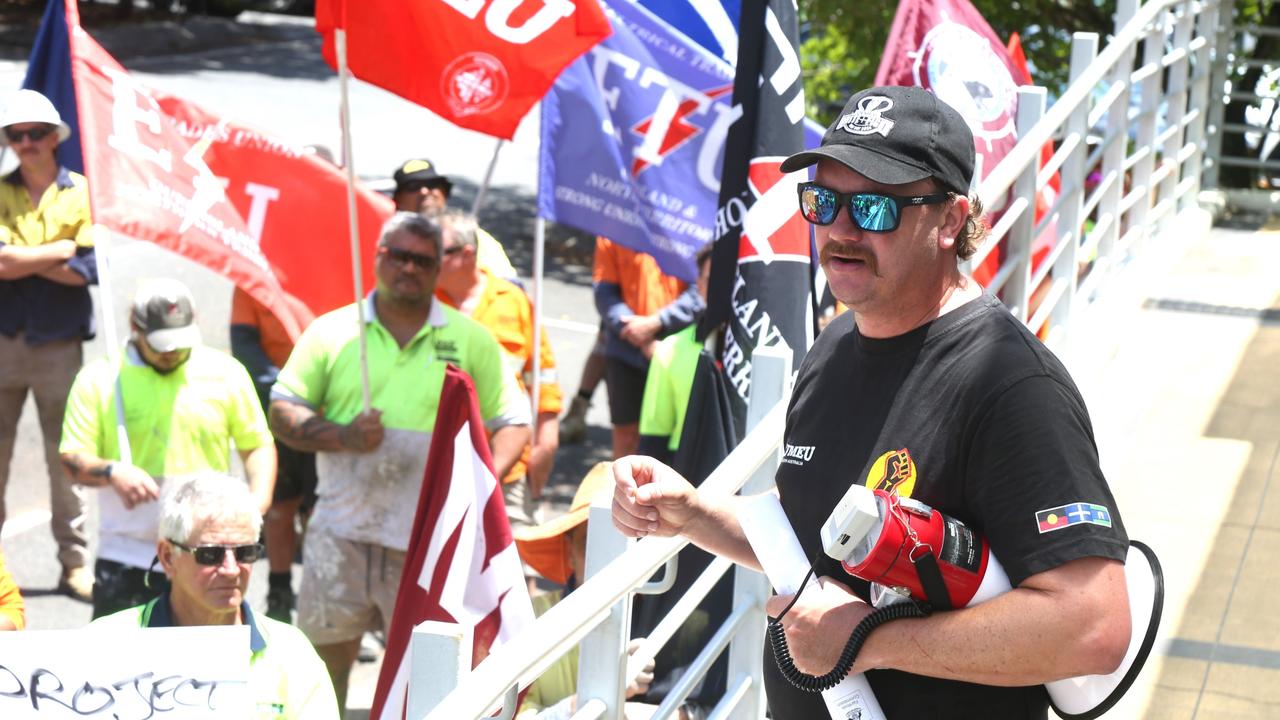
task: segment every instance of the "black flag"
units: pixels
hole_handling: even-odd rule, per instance
[[[803,149],[805,104],[797,44],[795,5],[787,0],[744,0],[734,91],[734,112],[740,115],[730,129],[726,142],[707,307],[700,333],[704,338],[713,328],[726,324],[721,359],[739,434],[744,432],[745,408],[750,389],[751,357],[756,347],[785,345],[793,351],[796,368],[812,340],[809,226],[799,217],[795,186],[799,179],[807,179],[807,170],[788,176],[778,169],[782,159]]]

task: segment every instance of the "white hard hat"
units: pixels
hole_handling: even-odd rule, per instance
[[[71,129],[61,118],[56,108],[45,96],[34,90],[24,89],[16,92],[6,104],[0,118],[0,145],[7,144],[8,140],[4,133],[4,128],[13,125],[25,123],[43,123],[57,126],[57,134],[60,143],[70,137]]]

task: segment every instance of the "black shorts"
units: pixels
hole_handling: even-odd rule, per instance
[[[157,570],[149,571],[104,559],[97,559],[94,568],[95,582],[93,592],[93,609],[92,618],[95,619],[145,603],[167,591],[169,586],[168,579],[157,563],[153,566]]]
[[[317,477],[315,453],[294,450],[277,440],[275,444],[277,449],[278,465],[277,476],[273,494],[273,502],[289,501],[301,498],[304,511],[314,505],[316,497]]]
[[[639,421],[647,372],[647,368],[638,368],[614,358],[606,358],[606,382],[611,419],[613,426],[635,424]]]

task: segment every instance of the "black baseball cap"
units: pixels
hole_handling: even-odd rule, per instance
[[[392,174],[395,182],[395,192],[400,192],[407,183],[422,183],[429,187],[433,186],[442,187],[446,195],[451,194],[453,184],[448,178],[437,171],[433,163],[424,159],[415,159],[407,161]]]
[[[975,165],[975,150],[972,132],[962,116],[934,94],[920,87],[887,86],[869,88],[853,95],[847,102],[841,114],[825,133],[820,147],[793,154],[780,165],[783,172],[792,172],[813,165],[821,159],[832,159],[878,183],[892,185],[905,184],[931,177],[945,190],[967,196]]]

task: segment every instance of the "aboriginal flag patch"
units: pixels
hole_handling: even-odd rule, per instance
[[[1090,503],[1079,502],[1039,511],[1035,514],[1040,534],[1061,529],[1075,524],[1088,523],[1108,527],[1112,526],[1111,516],[1108,509],[1104,506]]]

